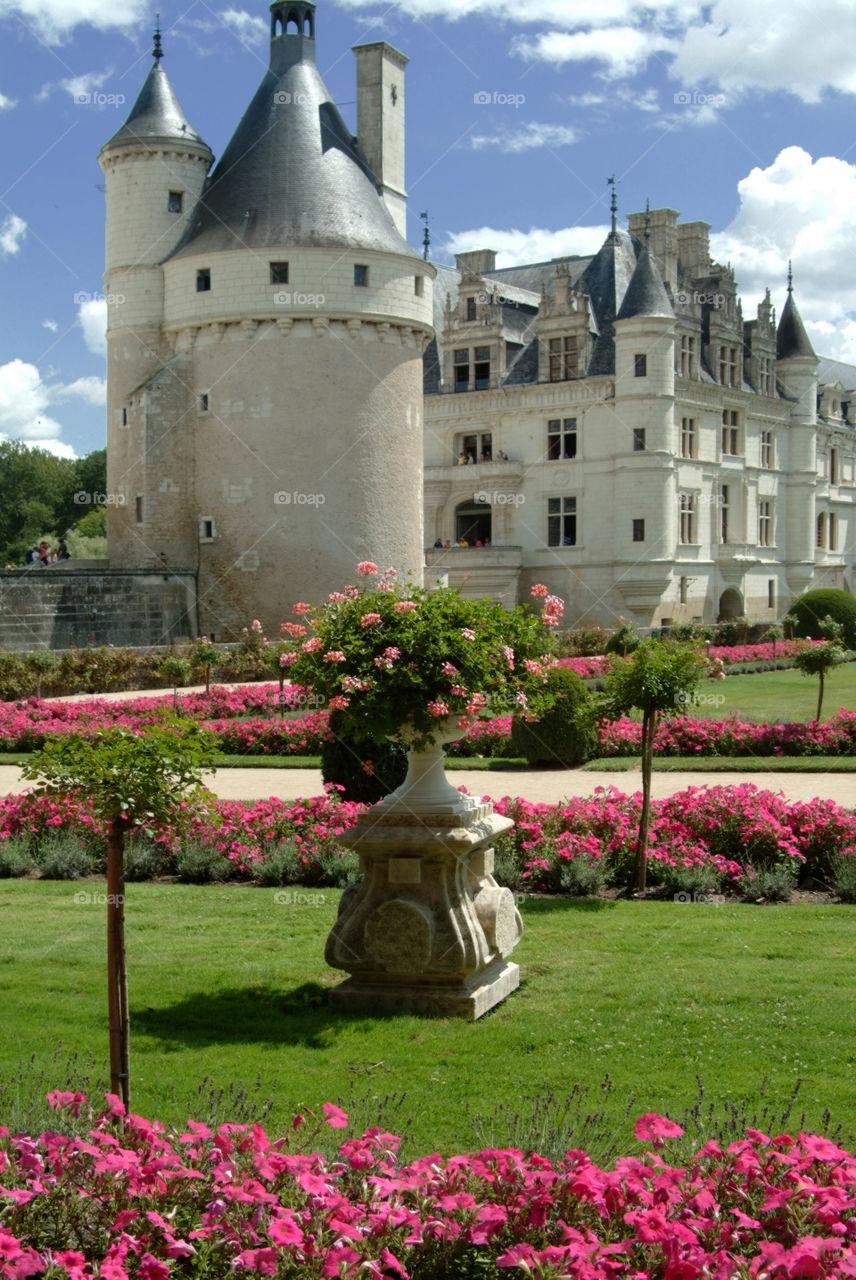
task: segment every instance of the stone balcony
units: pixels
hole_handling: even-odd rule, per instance
[[[519,575],[522,564],[523,550],[521,546],[491,546],[485,547],[456,547],[437,549],[430,547],[425,550],[424,582],[427,587],[433,586],[438,578],[447,581],[449,586],[458,589],[464,597],[472,598],[489,597],[500,600],[510,609],[519,602]]]

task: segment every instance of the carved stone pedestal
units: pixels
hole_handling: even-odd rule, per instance
[[[407,783],[372,809],[340,839],[359,853],[363,880],[342,898],[339,917],[327,941],[326,962],[353,975],[328,994],[332,1006],[346,1010],[406,1012],[477,1019],[517,988],[520,969],[507,959],[522,935],[522,922],[510,890],[498,887],[493,877],[493,840],[513,825],[511,820],[495,814],[491,805],[435,784],[425,812],[419,793],[426,794],[424,757],[416,770],[423,782],[415,789]]]

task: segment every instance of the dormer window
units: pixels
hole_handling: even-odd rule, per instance
[[[477,318],[477,313],[476,300],[474,296],[469,296],[466,300],[466,320],[469,322],[474,322]]]
[[[578,375],[578,351],[576,335],[568,335],[549,340],[549,381],[554,382],[575,379]]]

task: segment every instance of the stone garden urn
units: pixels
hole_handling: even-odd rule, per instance
[[[462,794],[447,781],[443,769],[443,744],[463,735],[455,719],[442,723],[427,749],[410,749],[407,775],[402,785],[369,810],[340,840],[359,854],[362,879],[342,896],[339,917],[326,942],[326,963],[351,975],[328,995],[333,1006],[344,1010],[403,1012],[477,1019],[506,997],[519,985],[519,967],[508,958],[522,935],[523,925],[511,891],[496,885],[492,841],[513,826],[512,820],[493,813],[493,805]]]

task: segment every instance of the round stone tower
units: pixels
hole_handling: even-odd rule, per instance
[[[140,539],[147,468],[146,388],[171,355],[163,334],[163,260],[184,237],[213,159],[212,151],[187,121],[161,63],[162,53],[160,32],[156,30],[152,66],[126,122],[103,147],[98,158],[105,175],[106,201],[107,384],[108,388],[107,427],[108,490],[114,500],[108,507],[108,535],[112,566],[133,568],[146,563],[148,548]]]
[[[395,186],[395,214],[401,216],[400,182],[392,182],[403,156],[372,156],[381,182],[335,107],[315,65],[315,6],[308,2],[272,4],[270,67],[188,218],[182,241],[165,245],[158,267],[164,287],[159,356],[140,380],[141,417],[132,428],[143,483],[120,511],[136,536],[120,545],[123,562],[197,571],[200,630],[226,640],[254,618],[273,628],[297,600],[317,600],[353,579],[356,562],[369,559],[421,580],[422,352],[431,333],[433,269],[406,243],[378,189]],[[371,125],[375,151],[384,137],[403,142],[404,57],[386,44],[360,47],[359,59],[376,65],[358,114]],[[383,116],[398,112],[401,127],[390,128]]]

